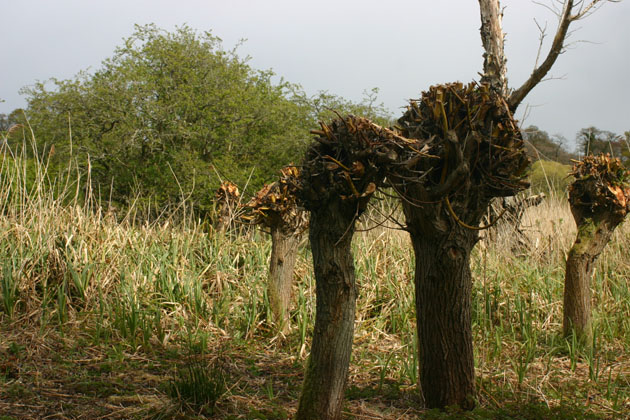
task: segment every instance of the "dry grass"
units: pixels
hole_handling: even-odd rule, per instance
[[[33,170],[23,158],[14,158],[5,153],[0,174],[0,260],[2,280],[0,312],[0,419],[150,419],[165,418],[280,419],[292,417],[296,408],[314,317],[314,284],[307,245],[303,246],[297,264],[292,329],[287,336],[272,335],[265,284],[270,242],[261,234],[218,236],[181,212],[147,225],[134,222],[133,214],[114,215],[96,207],[86,183],[71,170],[64,179],[48,180],[44,164],[36,164],[35,175],[27,182],[25,173]],[[596,346],[586,348],[561,339],[561,306],[565,255],[571,245],[575,229],[566,201],[551,199],[525,213],[522,238],[507,229],[497,232],[493,240],[483,240],[473,254],[473,315],[479,407],[468,418],[622,418],[630,414],[630,292],[628,287],[630,228],[622,225],[598,262],[594,279]],[[355,343],[344,412],[349,419],[461,418],[462,414],[426,412],[420,406],[416,381],[415,322],[412,275],[414,260],[406,233],[380,227],[357,234],[354,246],[360,294],[357,310]],[[167,394],[178,368],[192,362],[220,366],[227,379],[227,390],[214,407],[199,405],[192,407]]]

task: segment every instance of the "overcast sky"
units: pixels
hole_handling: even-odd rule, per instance
[[[247,40],[238,50],[241,56],[251,55],[250,65],[260,69],[272,69],[290,82],[300,83],[309,95],[324,90],[358,101],[364,91],[378,86],[381,100],[397,116],[409,98],[416,98],[433,83],[478,80],[482,65],[482,50],[479,32],[480,21],[477,0],[319,0],[315,1],[283,0],[114,0],[102,1],[80,0],[0,0],[0,38],[2,42],[0,67],[0,114],[26,105],[18,91],[21,87],[52,78],[67,79],[86,69],[95,70],[133,30],[133,25],[152,23],[169,30],[184,24],[201,31],[209,30],[222,39],[225,49],[231,49],[241,38]],[[540,84],[526,99],[517,116],[525,126],[536,125],[552,134],[562,134],[572,143],[579,128],[593,126],[621,134],[630,129],[630,0],[606,4],[593,15],[575,24],[572,36],[573,47],[560,57],[552,70],[553,79]],[[535,62],[539,35],[534,18],[541,26],[548,25],[548,41],[553,37],[557,20],[550,11],[528,0],[503,0],[509,84],[513,89],[521,85],[532,70]]]

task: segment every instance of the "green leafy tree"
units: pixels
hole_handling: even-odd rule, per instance
[[[62,170],[69,161],[76,160],[84,171],[90,168],[92,178],[102,195],[117,204],[126,205],[133,201],[147,206],[152,202],[154,210],[188,197],[198,211],[205,212],[211,208],[213,194],[223,177],[255,192],[283,166],[301,161],[310,130],[334,111],[368,116],[387,126],[391,119],[383,105],[377,103],[378,88],[367,92],[362,100],[356,103],[323,91],[309,98],[298,85],[281,80],[275,82],[273,71],[255,70],[233,50],[222,50],[220,39],[207,32],[199,33],[185,26],[170,33],[151,25],[135,27],[135,31],[94,73],[81,72],[71,80],[52,79],[47,83],[40,82],[23,90],[28,100],[27,116],[38,143],[55,150],[48,173]]]
[[[152,25],[135,27],[135,31],[95,73],[81,72],[72,80],[52,80],[53,89],[48,89],[44,82],[24,90],[28,99],[27,114],[38,141],[56,145],[55,162],[59,168],[72,157],[85,169],[89,160],[93,179],[101,189],[103,196],[110,196],[115,203],[127,204],[133,197],[162,206],[189,196],[196,209],[204,211],[210,208],[213,190],[219,185],[217,173],[242,185],[249,181],[255,189],[279,168],[302,155],[311,120],[309,110],[302,102],[298,87],[282,80],[274,84],[272,71],[255,71],[233,51],[223,51],[220,39],[207,32],[200,34],[185,26],[169,33]]]
[[[0,132],[7,132],[10,126],[9,119],[8,121],[8,116],[5,114],[0,114]]]
[[[0,114],[0,133],[7,137],[7,140],[11,143],[10,139],[17,139],[16,133],[20,131],[20,138],[22,138],[21,130],[25,125],[24,111],[18,108],[8,114]]]

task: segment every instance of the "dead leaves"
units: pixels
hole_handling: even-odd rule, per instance
[[[571,175],[576,178],[569,188],[569,198],[572,208],[580,208],[591,213],[605,210],[623,216],[630,210],[630,171],[616,158],[604,154],[596,156],[586,156],[580,161],[575,162]]]
[[[238,201],[240,194],[238,187],[230,181],[223,181],[215,193],[215,197],[216,201],[220,203],[225,202],[233,202]]]
[[[418,162],[412,156],[430,157],[425,146],[426,140],[413,140],[405,138],[395,130],[382,127],[365,118],[349,115],[332,120],[329,124],[320,122],[321,130],[310,131],[316,136],[315,141],[308,150],[300,186],[300,197],[306,207],[310,209],[324,205],[328,200],[339,199],[351,206],[357,204],[360,212],[364,208],[371,196],[383,182],[389,171],[408,170]],[[400,164],[398,160],[404,160],[406,165]]]
[[[300,175],[299,169],[295,166],[287,166],[281,170],[281,174],[278,180],[274,183],[265,185],[250,201],[243,206],[244,213],[240,218],[252,224],[260,224],[269,227],[283,223],[287,230],[297,231],[304,230],[307,225],[306,216],[304,210],[298,205],[297,198],[298,180]]]

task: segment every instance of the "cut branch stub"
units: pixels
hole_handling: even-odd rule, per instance
[[[586,218],[601,212],[605,212],[622,220],[630,210],[630,173],[624,166],[619,159],[610,157],[610,155],[601,155],[597,156],[586,156],[580,161],[575,163],[571,175],[575,177],[575,181],[569,186],[569,201],[577,223]]]
[[[414,183],[408,179],[413,173],[402,174],[396,181],[402,183],[396,188],[402,192],[409,187],[416,191],[407,198],[428,201],[436,201],[448,195],[457,194],[463,199],[472,195],[479,203],[478,208],[484,211],[490,198],[510,196],[528,187],[526,179],[526,170],[530,163],[525,151],[520,130],[503,97],[491,90],[487,85],[452,83],[432,87],[424,93],[419,101],[412,101],[405,114],[397,121],[403,137],[414,139],[430,139],[427,153],[440,159],[421,159],[413,170],[420,174],[428,173],[427,179]]]
[[[299,169],[294,166],[287,166],[281,170],[280,178],[274,183],[265,185],[244,207],[245,214],[240,218],[252,224],[259,224],[269,228],[281,225],[284,231],[294,233],[302,233],[308,226],[306,214],[298,205],[297,200],[298,185],[300,173]]]
[[[345,203],[351,204],[352,209],[359,215],[365,208],[370,197],[382,183],[391,166],[403,165],[407,168],[414,167],[419,157],[426,153],[425,140],[410,140],[401,136],[393,130],[382,127],[363,117],[350,116],[333,120],[330,125],[320,122],[321,130],[314,130],[310,133],[317,135],[316,141],[307,152],[306,159],[300,179],[300,198],[304,206],[310,210],[326,206],[329,201],[340,199]]]

